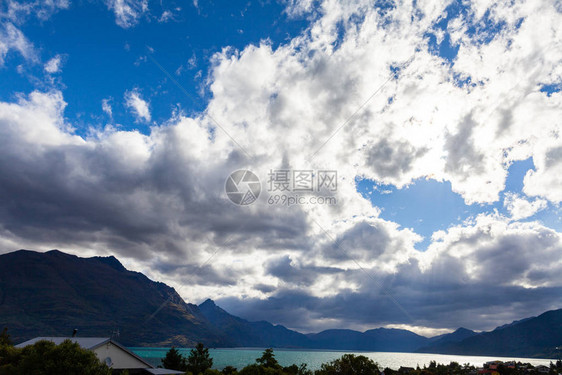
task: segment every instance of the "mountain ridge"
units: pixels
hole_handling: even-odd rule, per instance
[[[28,339],[37,336],[68,336],[76,327],[82,335],[97,335],[110,336],[116,329],[121,332],[120,341],[124,344],[192,345],[198,341],[204,341],[211,345],[228,344],[228,339],[208,323],[195,305],[186,303],[174,289],[163,283],[152,281],[141,273],[126,270],[116,258],[104,257],[82,258],[56,250],[42,253],[25,250],[0,255],[0,325],[9,327],[14,340]]]
[[[0,327],[7,326],[14,341],[21,341],[38,336],[68,336],[75,327],[81,336],[110,336],[118,329],[121,333],[117,340],[128,346],[192,346],[198,341],[212,347],[264,347],[347,350],[391,351],[479,355],[556,356],[555,348],[562,344],[562,309],[548,311],[536,317],[526,318],[500,326],[489,332],[475,332],[462,327],[453,332],[428,338],[406,330],[386,328],[369,329],[363,332],[346,329],[333,329],[305,334],[265,321],[252,322],[227,312],[209,298],[199,305],[185,302],[174,289],[164,283],[151,280],[142,273],[127,270],[115,256],[83,258],[56,250],[45,252],[20,250],[0,255]]]

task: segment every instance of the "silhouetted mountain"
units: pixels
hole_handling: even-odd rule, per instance
[[[520,323],[522,323],[528,320],[535,318],[536,317],[530,317],[514,321],[511,323],[506,324],[499,326],[494,329],[494,331],[499,330],[516,325]]]
[[[319,333],[304,335],[298,332],[290,330],[280,325],[273,325],[265,321],[255,322],[250,322],[232,315],[216,305],[212,300],[208,299],[199,306],[200,310],[215,327],[234,339],[236,346],[273,347],[293,347],[323,349],[394,351],[412,351],[427,343],[427,338],[415,334],[409,331],[396,329],[386,329],[382,328],[361,332],[350,330],[327,330]]]
[[[562,345],[562,309],[545,312],[537,317],[521,320],[495,330],[478,334],[455,343],[448,343],[439,347],[433,347],[432,353],[471,355],[488,355],[507,356],[540,357],[552,358],[561,354],[556,348]]]
[[[199,305],[199,309],[209,322],[233,340],[235,346],[244,347],[307,347],[310,341],[304,334],[288,329],[281,325],[274,325],[266,321],[250,322],[241,318],[232,315],[216,305],[213,300],[207,299],[205,302]]]
[[[477,335],[478,333],[468,329],[462,327],[451,333],[441,335],[432,337],[429,340],[429,345],[423,347],[417,350],[417,352],[435,353],[442,348],[452,343],[456,343],[461,341],[467,338]]]
[[[0,327],[8,327],[13,340],[17,342],[37,336],[69,336],[76,327],[80,336],[110,336],[119,329],[119,341],[127,345],[191,345],[199,341],[216,346],[232,345],[230,341],[207,322],[196,305],[185,303],[174,289],[162,283],[152,281],[141,273],[129,271],[114,257],[81,258],[55,250],[44,253],[22,250],[0,256]]]
[[[315,334],[311,334],[307,335],[312,342],[312,347],[320,349],[362,350],[401,352],[410,352],[414,351],[418,348],[427,344],[429,339],[406,330],[379,328],[377,329],[369,330],[362,333],[357,331],[336,329],[332,330],[328,330]]]

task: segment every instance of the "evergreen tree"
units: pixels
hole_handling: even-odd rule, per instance
[[[7,327],[5,327],[0,335],[0,345],[12,345],[11,339],[10,338],[10,334],[9,336]]]
[[[329,363],[321,365],[321,370],[316,371],[316,375],[379,375],[378,365],[370,359],[364,356],[357,356],[350,354],[345,354],[340,358]]]
[[[166,356],[161,361],[163,367],[168,369],[180,371],[187,371],[187,365],[186,358],[182,355],[179,352],[174,346],[166,354]]]
[[[187,370],[196,375],[204,373],[206,370],[211,368],[213,364],[213,361],[209,354],[208,348],[207,350],[202,343],[198,343],[195,349],[192,349],[188,358],[187,359]]]
[[[280,366],[276,359],[272,348],[268,348],[263,352],[261,357],[255,361],[264,367],[269,368],[280,368]]]

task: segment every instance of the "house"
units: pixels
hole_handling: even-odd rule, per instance
[[[543,374],[548,374],[550,372],[550,368],[547,366],[541,365],[539,365],[535,367],[536,371]]]
[[[478,373],[480,375],[500,375],[498,371],[490,369],[481,369],[483,370],[479,370]]]
[[[159,368],[155,368],[149,363],[115,341],[109,338],[85,337],[38,337],[16,345],[16,347],[22,348],[42,340],[50,341],[58,345],[67,340],[77,343],[80,347],[94,352],[100,361],[106,364],[116,373],[127,370],[130,375],[139,374],[168,375],[182,374],[184,372]]]
[[[503,365],[503,362],[498,360],[494,360],[496,361],[490,361],[485,363],[485,367],[490,369],[493,370],[497,370],[500,365]]]

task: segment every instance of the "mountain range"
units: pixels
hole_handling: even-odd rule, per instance
[[[129,271],[113,256],[82,258],[55,250],[43,253],[25,250],[0,255],[0,327],[7,327],[14,341],[18,342],[38,336],[68,336],[77,328],[79,336],[113,336],[126,346],[191,346],[200,341],[211,347],[266,347],[437,353],[478,355],[558,357],[560,353],[557,348],[562,345],[562,309],[549,311],[537,317],[527,318],[501,326],[492,331],[478,333],[462,327],[451,333],[428,338],[406,330],[381,328],[361,332],[344,329],[333,329],[311,334],[305,334],[265,321],[251,322],[230,314],[209,299],[198,306],[184,301],[174,289],[163,283],[152,281],[141,273]]]

